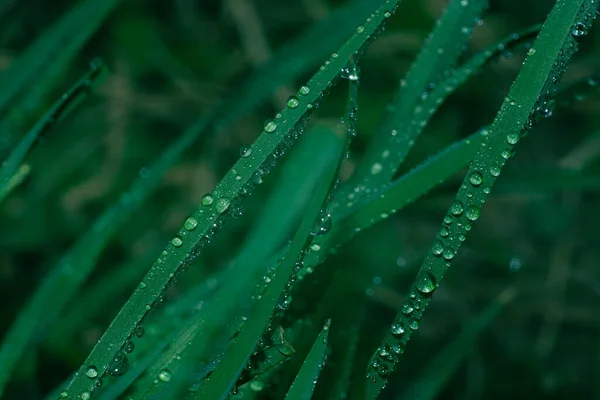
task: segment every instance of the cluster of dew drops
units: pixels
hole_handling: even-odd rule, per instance
[[[439,231],[436,239],[431,248],[431,254],[435,261],[439,260],[449,266],[456,253],[457,246],[453,246],[456,237],[462,243],[466,238],[466,234],[471,228],[471,223],[479,218],[481,206],[490,192],[493,181],[500,175],[503,164],[514,156],[514,147],[540,120],[552,116],[555,103],[551,96],[551,88],[547,94],[540,97],[537,102],[532,113],[520,132],[510,132],[505,138],[506,148],[501,151],[501,159],[488,167],[489,179],[485,180],[483,171],[472,168],[466,182],[461,187],[467,198],[472,199],[479,190],[483,195],[477,196],[480,204],[472,204],[466,207],[460,200],[453,201]],[[424,269],[419,272],[415,283],[401,309],[401,314],[391,326],[385,341],[379,347],[369,366],[366,378],[375,381],[378,377],[386,379],[392,367],[403,352],[411,333],[419,328],[420,319],[423,312],[438,284],[436,278],[432,272],[431,263],[426,263]],[[587,26],[581,22],[576,22],[572,28],[571,35],[577,41],[587,34]],[[566,65],[561,64],[560,60],[550,79],[554,85],[558,82],[558,76],[564,72]],[[456,219],[456,235],[452,235],[450,229]],[[517,106],[516,102],[508,99],[504,100],[511,106]],[[533,47],[527,55],[535,54]],[[490,133],[484,130],[484,136]],[[484,139],[482,146],[487,146]]]

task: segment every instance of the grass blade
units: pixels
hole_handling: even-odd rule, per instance
[[[515,145],[533,125],[537,118],[548,116],[554,103],[553,98],[555,86],[566,69],[568,62],[578,47],[578,41],[589,29],[598,8],[594,0],[563,1],[559,0],[548,17],[525,62],[494,122],[486,139],[482,144],[448,212],[432,246],[405,300],[404,309],[411,312],[398,314],[392,326],[373,356],[367,370],[367,399],[376,398],[387,383],[387,378],[398,362],[397,356],[401,354],[412,333],[418,328],[420,320],[431,299],[432,295],[468,233],[472,224],[479,216],[481,207],[507,159],[513,155]],[[381,357],[380,353],[390,347],[395,355],[391,360]]]
[[[412,381],[409,387],[398,399],[403,400],[415,399],[424,400],[432,400],[436,398],[460,365],[479,336],[497,317],[507,304],[511,303],[517,294],[516,289],[511,287],[506,289],[483,310],[470,321],[465,328],[428,363],[423,372],[419,374],[418,379]]]
[[[21,140],[9,156],[0,167],[0,204],[7,197],[14,185],[11,185],[12,178],[17,173],[25,158],[34,145],[36,141],[64,117],[90,90],[95,79],[99,77],[103,68],[103,64],[100,60],[96,60],[90,66],[90,70],[65,93],[46,113]]]
[[[298,95],[276,119],[265,124],[265,130],[251,147],[251,152],[240,159],[217,186],[212,194],[204,199],[203,204],[186,222],[145,277],[140,288],[135,291],[113,321],[67,389],[67,395],[78,396],[86,392],[91,393],[95,387],[95,379],[91,379],[85,374],[90,368],[97,369],[99,378],[106,372],[135,327],[149,311],[164,289],[203,246],[215,232],[214,228],[222,224],[229,211],[238,206],[243,201],[243,196],[252,190],[253,183],[252,178],[256,179],[269,170],[274,158],[270,155],[276,150],[281,151],[292,144],[294,138],[303,128],[303,121],[314,103],[321,99],[324,93],[331,83],[338,78],[345,63],[371,39],[394,10],[397,1],[389,1],[369,19],[309,81],[307,86],[301,88]]]
[[[327,339],[330,321],[327,321],[321,332],[315,341],[285,398],[287,400],[310,400],[317,382],[318,378],[327,358]]]
[[[0,115],[6,112],[11,101],[21,94],[28,93],[18,110],[12,109],[10,114],[18,114],[24,110],[29,112],[38,107],[39,100],[47,95],[55,83],[58,75],[74,57],[77,53],[96,31],[107,17],[115,8],[121,0],[87,0],[77,3],[74,7],[36,39],[14,63],[4,72],[0,76],[0,85],[3,89],[0,93]],[[5,146],[9,144],[11,139],[13,126],[12,122],[13,118],[9,113],[8,119],[4,121],[0,127],[0,146]],[[5,148],[0,148],[1,153]]]
[[[477,20],[487,6],[487,0],[465,1],[451,0],[446,10],[422,48],[396,95],[389,112],[384,118],[384,122],[369,144],[364,157],[359,164],[352,180],[356,185],[369,180],[369,187],[378,187],[390,181],[414,142],[416,135],[405,131],[403,127],[412,117],[422,98],[428,95],[432,85],[438,85],[455,65],[468,39]],[[389,154],[382,159],[382,154],[387,150]]]

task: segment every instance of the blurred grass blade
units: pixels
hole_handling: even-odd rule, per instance
[[[341,46],[344,42],[369,15],[383,4],[385,0],[355,0],[330,12],[326,18],[316,22],[296,38],[283,45],[271,59],[257,70],[253,77],[243,84],[241,91],[250,93],[268,90],[270,94],[283,84],[292,83],[294,79],[308,69],[319,65]],[[224,122],[237,118],[249,110],[251,106],[244,101],[239,101],[227,110],[228,115]]]
[[[432,88],[441,83],[451,72],[470,37],[473,28],[487,5],[488,0],[472,0],[467,2],[460,0],[451,0],[442,16],[437,23],[434,30],[421,48],[420,52],[404,79],[381,126],[367,147],[364,157],[358,165],[352,180],[357,185],[369,180],[368,187],[379,187],[390,181],[414,142],[415,137],[401,128],[413,118],[416,108],[423,99],[427,97]],[[389,156],[381,156],[387,150]]]
[[[315,341],[303,364],[285,398],[287,400],[310,400],[317,382],[318,378],[327,358],[327,338],[330,325],[330,321],[327,321],[321,332]]]
[[[389,1],[369,18],[361,29],[357,30],[353,35],[308,82],[275,120],[266,122],[263,132],[254,143],[217,186],[211,195],[203,199],[203,204],[188,219],[143,280],[140,288],[135,291],[111,324],[76,375],[66,391],[68,395],[78,396],[85,392],[92,392],[95,387],[95,379],[91,379],[85,374],[89,368],[94,367],[98,372],[98,377],[102,376],[116,359],[122,360],[124,356],[120,350],[136,326],[153,306],[169,283],[193,260],[200,250],[209,240],[231,211],[241,205],[244,196],[250,194],[255,183],[263,174],[268,173],[274,160],[273,151],[283,151],[293,143],[295,137],[302,132],[307,115],[316,101],[320,100],[327,89],[339,76],[346,62],[374,36],[393,11],[397,1]]]
[[[11,185],[11,180],[18,171],[28,153],[32,148],[35,142],[57,123],[89,92],[95,79],[100,76],[103,66],[102,61],[98,60],[91,63],[89,71],[64,94],[60,98],[19,142],[16,147],[5,161],[0,165],[0,205],[15,185]]]
[[[392,373],[407,342],[414,331],[418,329],[421,318],[443,276],[467,235],[474,221],[478,219],[481,208],[507,159],[511,158],[514,153],[514,147],[539,119],[550,116],[554,103],[553,97],[556,85],[564,73],[571,57],[579,47],[578,42],[588,31],[595,17],[598,7],[595,0],[578,0],[570,1],[558,0],[543,26],[504,102],[501,107],[486,139],[482,144],[448,212],[432,246],[402,306],[414,310],[407,315],[399,313],[368,365],[366,393],[368,399],[375,399],[387,383],[387,377]],[[389,349],[396,355],[391,360],[380,356]]]
[[[23,95],[24,99],[19,110],[11,109],[11,113],[18,115],[38,107],[40,99],[46,97],[55,83],[58,76],[66,67],[114,9],[119,4],[121,0],[87,0],[79,2],[68,12],[38,37],[8,69],[0,74],[0,116],[6,112],[11,101],[18,96]],[[5,120],[0,127],[0,154],[11,140],[12,132],[8,131],[13,127]]]
[[[322,210],[328,194],[331,189],[338,171],[338,163],[335,159],[324,172],[319,184],[315,189],[305,212],[300,226],[296,233],[275,274],[265,291],[257,302],[251,315],[237,336],[230,345],[218,366],[193,397],[197,399],[225,399],[231,390],[258,343],[271,318],[273,311],[285,292],[286,287],[297,271],[298,263],[302,261],[314,224]],[[338,160],[342,159],[341,148],[338,154]]]
[[[414,399],[425,400],[431,400],[436,399],[454,374],[481,334],[497,317],[507,304],[510,304],[517,294],[515,287],[510,287],[505,290],[465,326],[461,332],[436,355],[434,359],[427,363],[425,370],[418,375],[417,379],[411,381],[410,385],[397,400],[410,400]]]

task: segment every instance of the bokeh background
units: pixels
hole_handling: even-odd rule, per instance
[[[85,71],[90,60],[98,56],[105,60],[111,73],[90,96],[37,146],[30,156],[31,176],[0,206],[0,333],[5,331],[46,274],[73,243],[159,155],[161,151],[197,119],[235,96],[243,81],[294,38],[346,2],[329,0],[124,0],[54,84],[54,94],[46,99],[47,107]],[[518,148],[445,280],[410,344],[384,398],[390,398],[421,373],[446,344],[503,290],[516,284],[526,288],[474,341],[464,346],[467,355],[439,398],[451,399],[600,397],[600,102],[594,97],[555,110],[553,117],[540,123]],[[263,125],[319,66],[315,63],[299,79],[278,88],[262,105],[224,128],[214,129],[195,143],[166,174],[158,191],[134,214],[105,249],[84,292],[109,275],[124,269],[131,271],[129,290],[103,297],[103,312],[78,327],[76,333],[65,339],[55,326],[40,334],[41,345],[23,359],[6,399],[40,399],[80,365],[131,291],[204,193],[209,192],[239,156],[240,146],[253,142]],[[400,307],[403,298],[462,179],[462,172],[343,248],[341,255],[327,262],[342,263],[348,277],[347,298],[366,304],[367,311],[360,348],[366,355],[374,349]],[[447,2],[443,0],[405,0],[385,30],[362,57],[357,135],[342,175],[349,177],[407,69]],[[445,102],[412,150],[401,173],[492,121],[524,58],[527,49],[523,45],[497,58]],[[0,74],[25,48],[72,5],[75,1],[0,0]],[[543,21],[555,1],[547,0],[491,0],[491,7],[475,30],[465,55],[472,54],[506,35]],[[221,268],[233,257],[277,176],[276,169],[246,204],[243,216],[201,255],[198,268],[191,268],[170,293],[172,297]],[[585,38],[563,81],[567,83],[596,74],[600,63],[597,28]],[[340,118],[345,102],[345,89],[333,89],[312,120]],[[44,110],[43,106],[24,117],[29,128]]]

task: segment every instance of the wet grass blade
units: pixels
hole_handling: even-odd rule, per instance
[[[20,141],[5,161],[1,164],[0,171],[0,204],[4,200],[14,186],[10,182],[19,169],[28,153],[33,147],[37,140],[61,120],[69,111],[73,109],[86,94],[91,90],[94,80],[99,77],[102,71],[103,64],[100,60],[96,60],[90,66],[90,70],[65,93],[46,113]]]
[[[29,112],[39,106],[40,99],[45,97],[52,89],[57,77],[66,67],[114,9],[119,4],[121,0],[86,0],[77,4],[36,39],[10,67],[0,75],[0,115],[4,114],[7,110],[11,101],[22,94],[27,94],[19,106],[19,110],[11,109],[9,113],[20,114],[24,111]],[[13,126],[10,122],[13,117],[9,114],[0,127],[0,136],[1,146],[5,146],[10,143],[11,130]]]
[[[254,310],[239,333],[230,345],[218,366],[193,397],[197,399],[209,398],[214,399],[225,399],[234,385],[268,325],[272,314],[286,287],[297,271],[298,263],[302,261],[314,225],[323,208],[327,195],[330,191],[337,173],[338,161],[330,163],[328,171],[324,172],[323,176],[314,192],[310,202],[307,206],[303,219],[273,278],[260,298],[256,303]],[[342,159],[342,153],[340,148],[338,159]]]
[[[363,158],[359,164],[352,180],[356,185],[368,181],[369,187],[378,187],[390,181],[414,142],[415,137],[401,128],[412,118],[416,108],[429,93],[432,87],[441,83],[448,74],[450,74],[471,34],[472,30],[481,14],[487,6],[487,0],[464,1],[460,0],[451,0],[443,15],[439,20],[434,30],[421,48],[420,52],[401,85],[381,126],[370,142]],[[387,149],[388,156],[382,156]]]
[[[483,310],[470,321],[458,335],[436,355],[434,359],[427,363],[426,367],[402,394],[397,400],[410,400],[414,399],[425,400],[431,400],[436,399],[454,374],[483,331],[494,321],[508,303],[509,305],[518,293],[515,288],[511,287],[506,289]]]
[[[594,0],[563,1],[558,0],[543,26],[504,102],[501,107],[486,139],[482,144],[448,212],[432,246],[403,304],[403,309],[411,312],[399,313],[368,365],[366,394],[369,399],[375,399],[387,383],[387,377],[392,373],[407,342],[414,331],[418,329],[421,318],[428,305],[435,290],[467,235],[474,221],[478,219],[481,208],[506,161],[512,157],[515,145],[539,119],[550,115],[554,104],[553,97],[556,85],[565,71],[570,58],[578,48],[578,41],[588,32],[598,7]],[[382,357],[380,353],[393,354],[391,359]]]
[[[282,151],[293,142],[295,136],[304,128],[303,123],[314,102],[320,101],[328,86],[338,78],[345,63],[373,37],[393,11],[397,1],[389,1],[376,12],[369,19],[309,81],[307,85],[300,89],[298,96],[288,102],[288,106],[273,120],[266,123],[262,134],[220,182],[211,195],[203,199],[203,204],[188,219],[178,233],[168,245],[160,257],[113,321],[69,386],[66,393],[72,396],[78,396],[95,388],[95,379],[90,379],[86,374],[91,367],[98,371],[98,379],[105,373],[136,326],[153,306],[165,288],[194,257],[215,232],[215,228],[221,225],[230,212],[241,204],[243,197],[251,192],[254,180],[270,170],[274,151]]]
[[[310,400],[311,398],[319,376],[327,358],[327,338],[330,325],[330,321],[327,321],[321,332],[315,341],[294,381],[285,398],[287,400]]]

